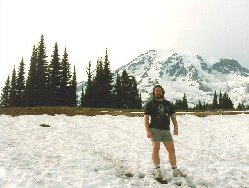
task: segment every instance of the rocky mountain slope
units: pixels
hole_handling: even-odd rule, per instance
[[[249,105],[249,70],[243,67],[235,60],[210,58],[187,52],[181,52],[170,50],[150,50],[134,59],[129,63],[121,67],[114,72],[121,74],[123,70],[127,71],[129,75],[134,75],[138,83],[138,87],[141,92],[143,102],[148,100],[153,87],[156,84],[161,84],[165,89],[166,93],[165,95],[168,100],[173,101],[178,99],[182,99],[184,92],[186,95],[190,106],[194,106],[198,101],[212,103],[213,95],[215,91],[224,93],[226,91],[233,102],[235,107],[242,102],[245,104]]]

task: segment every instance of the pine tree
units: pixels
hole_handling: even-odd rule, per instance
[[[219,98],[219,108],[222,109],[231,109],[235,108],[233,106],[233,104],[231,100],[226,92],[222,95],[221,91],[220,93]]]
[[[103,89],[102,98],[101,98],[103,102],[103,107],[112,107],[113,105],[112,92],[111,94],[112,88],[112,74],[110,68],[110,62],[109,62],[107,49],[106,47],[105,62],[104,60],[103,77]]]
[[[226,109],[233,109],[233,104],[227,93],[225,92],[223,95],[223,100],[222,98],[223,102],[223,108]]]
[[[220,90],[219,99],[219,109],[223,109],[224,108],[223,99],[221,91]]]
[[[141,107],[138,107],[142,109],[143,108],[142,105],[142,95],[140,91],[139,96],[139,106]]]
[[[70,88],[71,88],[70,91],[70,97],[71,95],[70,100],[70,106],[77,106],[77,92],[76,94],[77,86],[77,82],[76,73],[76,69],[74,65],[74,69],[73,76]]]
[[[213,101],[212,108],[212,109],[216,109],[220,106],[218,104],[218,100],[217,95],[215,90]]]
[[[8,76],[6,81],[5,84],[5,85],[2,91],[0,102],[0,106],[5,107],[11,106],[10,105],[10,76]]]
[[[228,101],[228,109],[234,109],[234,105],[231,99],[230,98],[229,96]]]
[[[44,106],[49,104],[49,86],[48,88],[49,80],[48,63],[46,59],[47,58],[46,53],[46,48],[44,42],[44,37],[42,34],[41,37],[38,47],[37,62],[37,80],[38,78],[37,87],[37,98],[36,96],[37,101],[36,102],[37,106]]]
[[[93,81],[93,92],[92,94],[94,99],[93,103],[93,107],[104,107],[104,103],[102,98],[104,93],[104,79],[103,81],[104,76],[103,63],[102,58],[98,58],[96,68],[96,73],[95,77]]]
[[[72,77],[70,69],[70,64],[68,58],[68,54],[65,48],[61,64],[62,64],[62,70],[61,87],[61,97],[62,101],[61,105],[65,105],[65,106],[69,105],[70,96],[69,91],[71,79]]]
[[[50,101],[49,104],[53,106],[56,106],[61,105],[61,101],[62,101],[61,97],[62,93],[61,89],[62,81],[61,82],[62,75],[61,77],[62,68],[60,63],[60,59],[58,51],[58,45],[59,44],[55,43],[54,49],[51,62],[49,68],[50,68],[49,71],[50,72],[49,77],[49,93],[50,91],[49,97]]]
[[[203,110],[207,110],[207,105],[204,101],[203,106]]]
[[[130,88],[129,87],[130,84],[129,79],[128,73],[127,73],[125,69],[122,73],[121,77],[122,93],[123,94],[121,99],[120,99],[122,103],[122,107],[125,108],[129,108],[129,97],[128,92]]]
[[[20,62],[18,70],[17,83],[16,82],[17,86],[16,86],[17,88],[17,97],[16,106],[24,106],[24,100],[25,84],[25,79],[24,64],[23,57],[21,61],[22,62]]]
[[[96,74],[94,78],[92,83],[93,83],[92,87],[93,91],[92,96],[93,100],[92,107],[112,107],[113,105],[112,85],[112,75],[110,69],[110,63],[108,59],[108,53],[106,48],[106,50],[105,59],[103,63],[102,58],[98,58],[97,61],[96,70]]]
[[[35,46],[33,46],[33,49],[30,61],[30,67],[28,73],[28,75],[26,83],[26,87],[24,97],[25,105],[28,106],[35,106],[37,103],[37,92],[38,92],[37,88],[38,84],[37,73],[37,50]]]
[[[89,61],[88,67],[85,69],[87,69],[86,72],[88,77],[86,90],[85,93],[85,106],[88,107],[93,107],[94,98],[93,93],[93,72],[95,72],[91,70],[91,61]]]
[[[242,103],[239,103],[237,107],[237,109],[238,109],[242,110],[246,108],[244,105],[243,101]]]
[[[84,107],[85,105],[85,97],[83,85],[82,84],[81,94],[80,103],[80,107]]]
[[[182,106],[182,100],[180,98],[178,101],[177,99],[174,105],[174,108],[177,110],[181,110]]]
[[[188,110],[188,107],[187,100],[185,92],[183,97],[182,104],[182,110]]]
[[[182,101],[181,99],[177,100],[176,101],[174,105],[174,108],[177,110],[188,110],[188,107],[187,100],[185,92]]]
[[[129,76],[125,69],[122,73],[121,78],[117,77],[115,88],[114,90],[115,94],[115,102],[119,102],[118,103],[114,105],[121,108],[133,109],[136,108],[142,109],[141,103],[142,105],[141,96],[137,88],[137,83],[134,76]]]
[[[131,76],[129,77],[130,81],[130,90],[128,91],[129,99],[129,108],[136,109],[140,109],[142,108],[141,103],[142,105],[141,101],[141,98],[137,87],[137,83],[134,76]]]
[[[10,105],[11,107],[15,107],[17,104],[17,82],[16,73],[15,66],[12,73],[10,88],[10,95],[9,99],[10,101]]]
[[[121,108],[123,107],[122,102],[123,95],[122,86],[121,79],[118,73],[117,72],[116,84],[115,82],[114,91],[114,107],[117,108]]]
[[[199,103],[197,109],[199,110],[203,110],[203,106],[200,100],[199,99]]]

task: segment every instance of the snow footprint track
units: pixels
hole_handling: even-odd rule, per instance
[[[109,167],[115,169],[116,176],[126,183],[132,186],[147,186],[151,185],[151,180],[149,181],[147,181],[148,178],[145,173],[135,172],[133,168],[132,170],[132,167],[128,165],[128,161],[124,159],[115,159],[111,157],[112,156],[106,153],[94,150],[94,153],[107,163],[109,164]],[[152,180],[152,177],[151,178]]]

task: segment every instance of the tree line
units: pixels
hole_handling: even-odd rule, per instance
[[[11,77],[9,75],[2,90],[0,101],[0,106],[5,107],[32,106],[74,106],[104,108],[108,108],[112,107],[119,108],[141,108],[142,100],[137,87],[137,83],[134,77],[128,75],[126,71],[123,71],[121,76],[117,73],[116,83],[113,83],[113,75],[110,69],[110,64],[108,57],[107,48],[104,61],[100,57],[97,61],[96,69],[92,71],[92,65],[90,61],[86,72],[88,77],[87,86],[85,91],[82,89],[80,100],[78,102],[77,89],[76,70],[74,65],[73,74],[71,71],[71,66],[69,62],[68,55],[65,47],[65,49],[61,59],[59,54],[58,45],[56,42],[54,47],[50,62],[47,60],[46,49],[43,35],[42,35],[37,47],[34,45],[32,52],[27,78],[25,80],[25,71],[23,57],[20,63],[17,72],[15,66],[14,68]]]
[[[0,105],[6,107],[33,106],[57,106],[61,105],[70,106],[76,106],[76,88],[77,84],[76,79],[76,71],[74,66],[74,71],[75,72],[71,73],[70,68],[70,64],[68,58],[68,54],[65,47],[64,53],[61,60],[58,51],[58,45],[56,42],[55,44],[50,62],[48,62],[46,52],[46,47],[44,41],[44,36],[41,34],[41,38],[37,46],[33,46],[32,54],[30,60],[30,64],[28,72],[27,79],[25,79],[25,70],[23,58],[20,63],[17,72],[15,67],[14,67],[11,78],[8,76],[7,80],[3,88],[1,97],[0,101]]]
[[[202,111],[208,110],[227,109],[234,109],[234,105],[232,101],[226,92],[222,93],[221,90],[218,96],[216,90],[214,93],[213,102],[210,104],[205,102],[201,102],[199,99],[198,105],[197,103],[193,108],[189,108],[185,92],[184,95],[182,99],[178,100],[177,99],[175,103],[172,103],[176,110],[204,110]],[[244,105],[243,102],[238,104],[237,109],[249,109],[249,105],[247,106]]]
[[[2,90],[0,101],[0,107],[7,107],[32,106],[75,106],[101,108],[122,108],[141,109],[142,105],[141,92],[140,94],[137,88],[137,83],[134,76],[130,76],[125,70],[120,74],[113,75],[111,72],[107,49],[104,58],[97,58],[96,68],[92,68],[91,60],[86,68],[87,80],[86,89],[82,88],[80,99],[78,102],[77,89],[76,70],[74,65],[73,72],[71,72],[71,68],[66,47],[61,59],[60,57],[57,43],[55,43],[50,61],[47,60],[46,49],[43,36],[42,34],[39,43],[33,46],[29,69],[27,74],[27,78],[25,78],[25,66],[23,58],[19,64],[17,71],[15,66],[10,77],[9,75]],[[230,98],[226,92],[223,95],[220,91],[219,97],[215,91],[212,105],[201,101],[191,109],[196,110],[229,109],[233,109],[234,106]],[[183,98],[175,101],[175,103],[172,102],[176,110],[190,110],[185,92]],[[245,106],[242,102],[237,107],[237,109],[249,109],[249,106]],[[116,80],[113,79],[115,75]]]

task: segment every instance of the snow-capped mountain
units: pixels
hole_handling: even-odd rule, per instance
[[[197,101],[212,103],[214,92],[217,91],[217,95],[221,91],[222,93],[227,92],[233,102],[235,107],[242,102],[247,105],[249,105],[249,70],[243,67],[235,60],[210,58],[187,52],[182,52],[170,50],[150,50],[145,53],[140,55],[136,58],[126,65],[121,67],[114,72],[121,74],[123,70],[127,71],[129,75],[134,75],[138,83],[138,88],[142,95],[143,102],[148,100],[153,87],[156,83],[162,85],[166,92],[165,97],[169,100],[174,102],[178,99],[182,99],[185,92],[188,100],[189,106],[193,106],[199,102]]]

